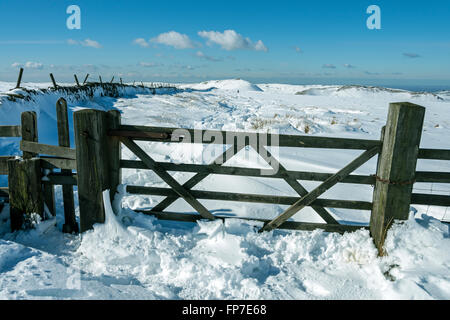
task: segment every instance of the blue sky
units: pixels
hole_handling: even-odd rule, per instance
[[[114,75],[128,81],[160,81],[183,82],[230,78],[242,78],[257,82],[393,84],[412,85],[450,85],[450,1],[316,1],[169,1],[68,1],[31,0],[27,1],[0,1],[0,81],[15,81],[19,67],[25,66],[24,81],[48,81],[48,75],[51,71],[59,81],[72,81],[74,72],[81,78],[87,73],[109,79]],[[69,30],[65,24],[69,15],[65,12],[69,5],[78,5],[81,10],[81,30]],[[371,5],[378,5],[381,10],[381,30],[369,30],[365,22],[369,16],[365,10]]]

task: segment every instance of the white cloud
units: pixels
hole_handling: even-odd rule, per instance
[[[139,61],[138,66],[145,67],[147,68],[160,66],[160,64],[152,62],[148,63],[149,62],[140,62]]]
[[[212,56],[206,55],[201,51],[198,51],[196,54],[196,56],[202,59],[209,60],[207,61],[218,62],[223,60],[221,58],[217,58]]]
[[[74,40],[72,39],[68,39],[67,42],[70,45],[79,45],[87,47],[100,48],[103,46],[98,42],[94,40],[88,39],[87,39],[80,41]]]
[[[38,69],[39,70],[43,69],[44,65],[42,63],[29,61],[29,62],[24,63],[26,64],[16,62],[11,65],[11,67],[18,68],[18,67],[21,68]]]
[[[332,64],[325,64],[321,67],[323,68],[332,69],[336,69],[336,66]]]
[[[199,31],[198,34],[199,36],[208,40],[208,44],[210,45],[214,43],[219,45],[225,50],[229,51],[233,50],[244,49],[260,51],[268,51],[267,47],[264,44],[260,39],[254,44],[249,38],[245,38],[240,34],[233,30],[226,30],[222,33],[217,31]]]
[[[143,38],[138,38],[133,41],[133,44],[138,45],[142,47],[149,47],[149,43]]]
[[[194,48],[197,46],[187,35],[178,33],[179,32],[174,31],[170,31],[170,32],[163,33],[154,38],[151,39],[150,42],[167,45],[167,46],[171,46],[177,49],[187,49]]]

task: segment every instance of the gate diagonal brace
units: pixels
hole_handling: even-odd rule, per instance
[[[165,182],[181,197],[187,202],[203,217],[207,219],[213,220],[216,218],[187,190],[182,186],[169,174],[163,169],[144,151],[133,141],[128,138],[124,137],[119,137],[120,141],[142,161],[148,168],[152,170]]]
[[[211,164],[213,164],[221,160],[220,166],[222,165],[230,159],[246,146],[244,145],[235,144],[230,147],[223,153],[214,160]],[[197,173],[186,182],[182,186],[187,189],[191,189],[211,174],[208,173]],[[161,212],[168,207],[179,198],[175,197],[167,197],[157,205],[150,210],[153,212]]]
[[[280,215],[265,225],[259,232],[270,231],[278,227],[299,211],[310,204],[329,189],[341,181],[351,173],[369,160],[374,156],[380,152],[380,146],[377,146],[364,152],[357,158],[338,172],[329,178],[324,182],[306,195],[288,208]]]
[[[308,191],[295,179],[291,178],[287,173],[287,171],[284,166],[281,165],[264,146],[257,146],[252,143],[252,147],[275,171],[277,167],[280,172],[284,174],[284,179],[289,185],[293,189],[302,197],[307,195]],[[331,224],[339,224],[330,214],[325,208],[318,206],[312,206],[312,208],[326,223]]]

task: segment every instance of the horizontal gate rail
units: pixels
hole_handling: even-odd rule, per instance
[[[419,149],[418,158],[420,159],[439,160],[450,160],[450,150],[446,149]]]
[[[78,178],[76,174],[72,174],[53,172],[42,178],[42,183],[49,185],[71,185],[76,186],[78,181]]]
[[[362,229],[368,229],[368,226],[351,225],[331,224],[312,223],[292,221],[286,221],[278,227],[278,229],[312,231],[317,229],[321,229],[327,232],[332,232],[341,233],[350,232]],[[204,218],[197,214],[195,214],[168,212],[157,212],[145,210],[134,210],[137,212],[148,215],[154,216],[161,220],[192,222],[196,222]],[[263,223],[267,223],[271,220],[263,219],[242,217],[226,216],[216,215],[215,217],[222,220],[229,219],[236,219],[248,221],[258,221]]]
[[[107,133],[111,136],[124,137],[135,140],[180,143],[195,143],[230,144],[226,137],[235,137],[243,141],[249,137],[256,137],[257,143],[266,146],[293,147],[314,148],[337,149],[343,149],[366,150],[376,146],[381,146],[381,140],[371,140],[340,138],[294,135],[284,135],[260,133],[223,131],[175,128],[126,125],[121,125],[115,130],[111,130]],[[205,137],[203,136],[213,137],[213,141],[209,142],[196,141],[195,137]],[[185,136],[179,133],[182,131],[190,133]]]
[[[285,205],[291,205],[300,199],[298,196],[279,196],[254,194],[234,193],[227,192],[209,191],[190,190],[190,192],[196,199],[213,200],[217,200],[254,203],[259,203]],[[372,210],[372,203],[363,201],[340,200],[326,199],[317,199],[311,203],[310,206],[318,206],[332,208],[354,209],[363,210]],[[148,187],[128,185],[126,187],[126,191],[131,194],[150,195],[172,197],[177,195],[171,188]]]
[[[0,137],[21,137],[22,135],[21,130],[21,126],[19,125],[15,125],[11,126],[0,126]]]
[[[41,160],[41,164],[42,168],[47,169],[61,169],[72,170],[76,170],[76,161],[77,160],[64,158],[50,157],[41,156],[40,158]]]
[[[413,193],[412,195],[411,204],[422,205],[441,206],[446,207],[450,207],[450,196],[431,194],[421,194]]]
[[[333,173],[323,173],[296,171],[288,171],[285,173],[278,172],[271,175],[265,175],[261,173],[261,169],[239,167],[225,166],[214,164],[210,165],[190,164],[180,164],[165,162],[157,162],[162,168],[168,171],[183,172],[199,172],[209,174],[229,175],[268,178],[284,179],[287,175],[297,180],[314,181],[324,181],[333,175]],[[358,184],[373,185],[375,182],[375,176],[359,175],[350,175],[343,180],[342,183]],[[121,160],[120,163],[121,168],[128,169],[148,169],[143,162],[134,160]]]
[[[425,172],[417,171],[416,174],[415,182],[424,182],[443,183],[450,183],[450,172]]]

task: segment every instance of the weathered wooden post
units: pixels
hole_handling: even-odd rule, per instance
[[[19,74],[16,86],[16,90],[18,88],[20,88],[22,77],[24,69],[22,68],[20,68]]]
[[[8,179],[9,191],[10,213],[11,231],[20,230],[25,220],[23,216],[29,216],[33,213],[38,213],[42,218],[44,215],[44,202],[42,194],[40,158],[22,160],[18,159],[8,160]]]
[[[53,84],[55,91],[57,89],[57,85],[54,77],[52,73],[50,73],[50,77]]]
[[[74,200],[73,187],[72,185],[63,185],[62,188],[64,208],[64,212],[65,222],[63,226],[63,233],[78,233],[79,231],[78,225],[76,221],[75,212]],[[64,98],[60,98],[56,104],[57,123],[58,131],[58,142],[59,146],[64,147],[70,147],[70,142],[69,127],[68,116],[67,103]],[[62,168],[61,173],[66,174],[71,174],[73,170],[63,169]]]
[[[11,229],[13,231],[20,229],[24,221],[24,214],[28,215],[32,213],[36,213],[44,217],[44,197],[42,190],[40,159],[31,159],[38,154],[27,152],[23,152],[23,160],[17,159],[8,160],[8,179],[10,203]],[[24,141],[38,142],[37,120],[37,116],[35,112],[23,112],[21,115],[21,134]],[[51,212],[54,207],[53,195],[49,191],[45,196],[49,202],[47,206]]]
[[[37,116],[35,112],[23,112],[21,115],[21,123],[22,139],[23,141],[38,142],[38,135]],[[56,214],[55,201],[54,186],[50,185],[44,184],[42,188],[43,196],[45,204],[50,212],[53,216]],[[23,152],[23,159],[30,159],[38,155],[35,153],[27,152]]]
[[[80,84],[76,74],[74,74],[74,76],[77,86],[80,87]]]
[[[112,136],[108,136],[107,141],[109,165],[110,191],[111,202],[116,194],[118,185],[121,183],[121,171],[120,167],[121,151],[121,144],[119,138]],[[121,123],[121,116],[119,110],[111,110],[107,112],[108,130],[117,130]]]
[[[110,159],[107,134],[108,128],[108,114],[103,111],[91,109],[86,109],[74,113],[74,122],[76,149],[79,205],[80,211],[80,232],[88,231],[96,223],[103,223],[105,219],[105,215],[102,194],[103,191],[111,188],[109,167]]]
[[[387,124],[385,128],[382,149],[378,163],[375,187],[373,197],[373,206],[370,223],[370,231],[380,255],[384,254],[383,247],[387,231],[394,220],[407,220],[409,215],[412,190],[415,179],[416,167],[423,124],[425,111],[424,107],[410,103],[391,103],[389,108]]]

